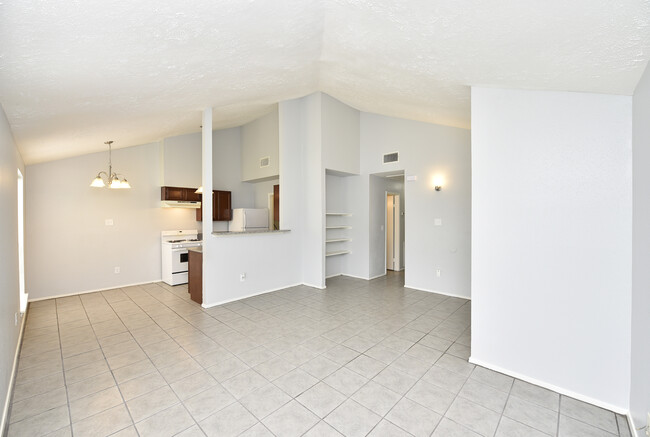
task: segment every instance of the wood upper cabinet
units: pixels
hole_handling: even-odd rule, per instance
[[[201,194],[194,193],[197,188],[174,187],[164,186],[161,189],[161,200],[180,201],[201,201]]]
[[[212,194],[213,221],[230,221],[232,217],[231,191],[226,191],[214,190]],[[196,210],[196,221],[202,221],[202,207]]]

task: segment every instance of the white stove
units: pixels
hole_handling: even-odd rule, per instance
[[[194,230],[177,230],[175,231],[161,231],[161,238],[162,281],[170,285],[176,285],[188,283],[188,248],[197,247],[202,247],[202,242],[198,237],[198,231]]]

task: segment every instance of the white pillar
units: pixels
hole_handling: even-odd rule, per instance
[[[212,108],[207,108],[203,110],[202,125],[202,183],[203,191],[202,214],[203,218],[202,222],[203,244],[203,269],[202,284],[203,294],[205,297],[205,291],[209,289],[209,276],[204,273],[208,271],[207,264],[209,251],[212,241],[213,223],[212,218],[213,214],[212,193],[213,187],[212,166],[212,152],[213,148],[212,141]]]

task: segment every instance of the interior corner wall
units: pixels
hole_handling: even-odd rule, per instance
[[[632,205],[632,146],[631,141],[632,97],[579,93],[472,88],[472,346],[471,361],[548,387],[560,392],[620,412],[626,412],[629,404]]]
[[[633,237],[632,299],[631,306],[632,311],[631,336],[631,377],[630,408],[635,427],[646,426],[646,416],[650,409],[650,268],[650,194],[650,125],[650,68],[646,68],[645,72],[636,88],[633,99]]]
[[[103,152],[26,166],[25,174],[25,281],[30,300],[161,280],[160,231],[172,229],[198,229],[199,224],[195,219],[195,209],[162,208],[160,201],[161,174],[160,169],[160,144],[151,144],[113,150],[113,168],[125,175],[133,188],[129,190],[115,190],[92,188],[88,186],[99,170],[107,169],[108,153]],[[114,221],[112,227],[105,224],[106,218]],[[114,273],[114,267],[120,267],[120,274]]]
[[[0,397],[2,406],[6,408],[5,401],[9,391],[14,359],[16,352],[20,330],[20,323],[16,326],[14,322],[15,313],[20,313],[20,300],[18,250],[18,223],[17,172],[18,168],[25,175],[24,164],[15,144],[11,130],[4,111],[0,107],[0,202],[2,206],[0,210],[0,230],[2,237],[0,241],[0,253],[2,260],[0,264],[0,299],[2,303],[0,307]],[[0,434],[5,430],[0,429]]]
[[[405,286],[413,288],[466,298],[470,298],[471,189],[470,131],[462,129],[366,113],[360,113],[361,174],[371,174],[404,171],[406,178],[415,176],[416,180],[406,180],[404,189],[405,227]],[[399,151],[399,162],[383,164],[382,154]],[[432,177],[443,176],[446,181],[442,191],[434,191]],[[442,226],[433,226],[436,218],[442,219]],[[437,277],[435,273],[436,269],[441,269],[441,276]],[[384,257],[383,253],[373,255]]]

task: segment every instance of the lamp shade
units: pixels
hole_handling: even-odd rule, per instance
[[[97,188],[105,187],[105,184],[102,178],[98,175],[92,182],[90,185],[92,187],[99,187]]]

